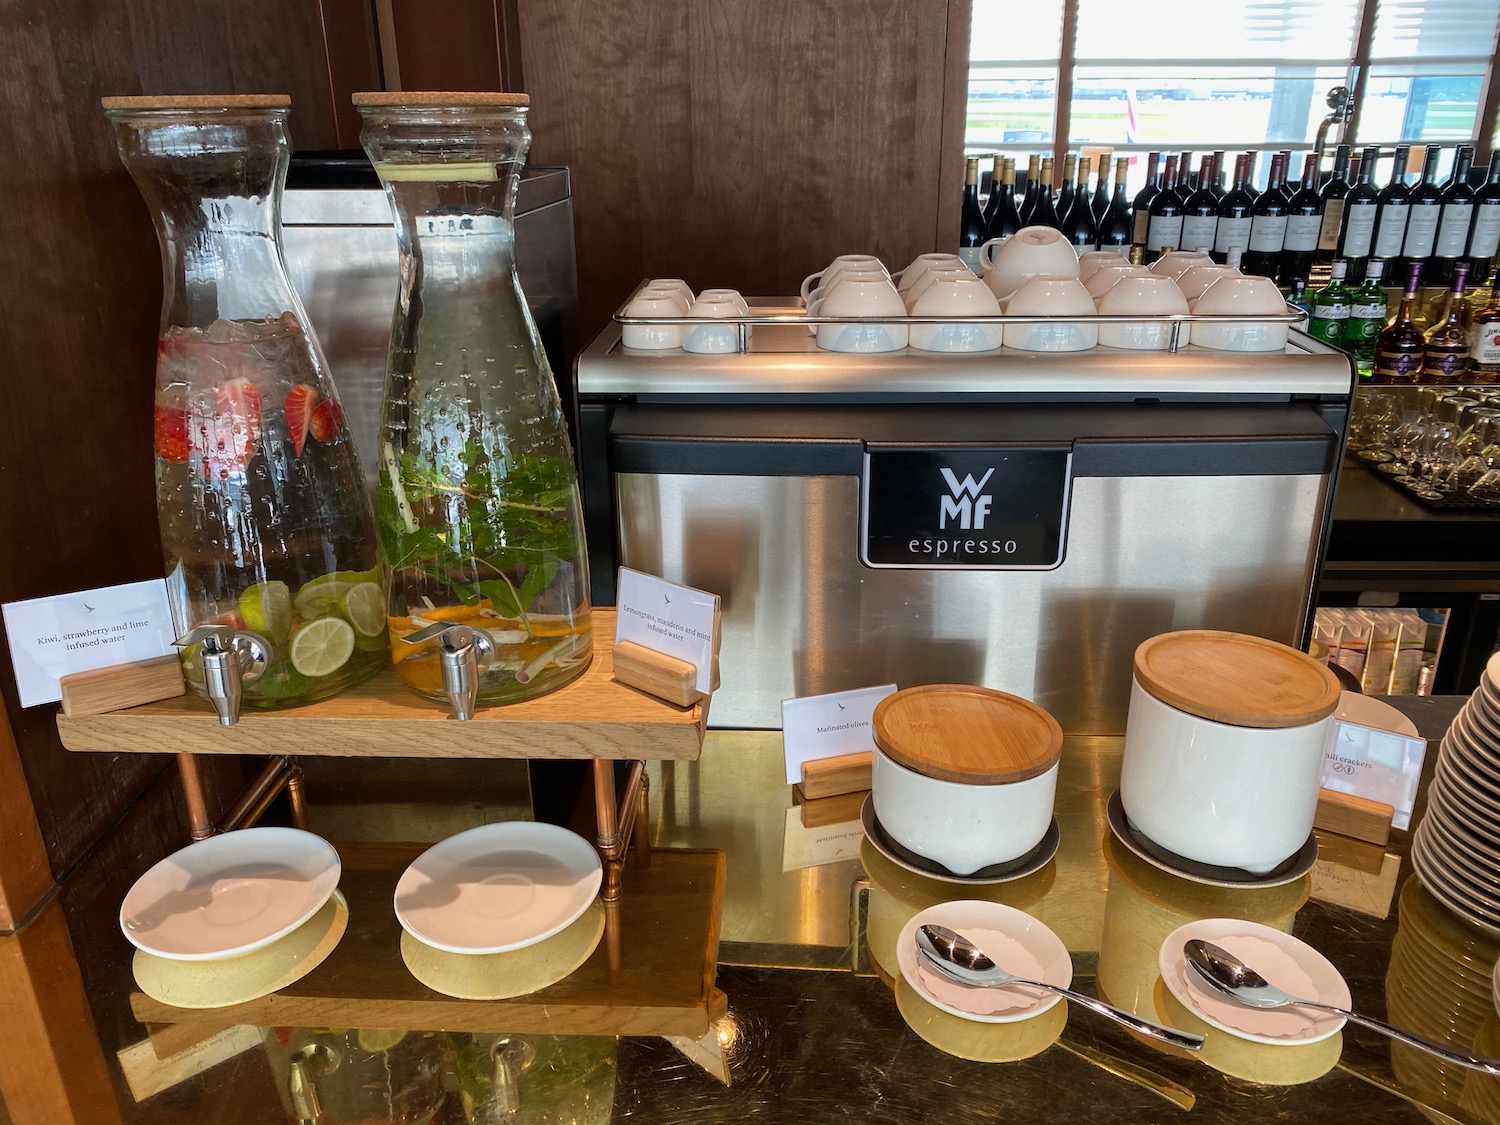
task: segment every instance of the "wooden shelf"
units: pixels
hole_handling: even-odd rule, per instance
[[[642,759],[695,760],[701,753],[705,704],[681,708],[614,681],[611,650],[615,627],[615,610],[595,608],[592,664],[578,681],[538,700],[482,709],[469,722],[454,722],[442,706],[413,694],[389,669],[331,699],[286,711],[246,711],[234,726],[221,727],[209,703],[194,694],[100,715],[56,717],[62,744],[70,750],[89,752],[366,756],[449,758]]]
[[[553,1034],[632,1035],[702,1038],[726,1004],[715,986],[724,874],[722,851],[655,849],[645,870],[630,862],[624,873],[625,892],[617,904],[607,904],[606,934],[589,960],[562,981],[532,994],[505,1000],[457,1000],[433,991],[414,978],[401,959],[401,930],[392,907],[393,889],[403,870],[428,844],[339,844],[343,868],[341,886],[349,905],[349,928],[329,958],[301,980],[274,994],[230,1007],[200,1010],[171,1007],[139,992],[131,992],[131,1011],[147,1025],[295,1026]]]

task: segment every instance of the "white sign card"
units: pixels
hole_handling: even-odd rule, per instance
[[[1364,726],[1337,718],[1333,723],[1325,757],[1321,784],[1324,788],[1391,805],[1394,810],[1393,827],[1403,830],[1409,828],[1426,750],[1426,741],[1419,737]]]
[[[857,858],[864,833],[859,820],[808,828],[803,825],[800,807],[794,804],[787,811],[785,819],[782,872],[799,870]]]
[[[21,705],[27,707],[61,700],[60,679],[63,675],[160,657],[174,652],[175,633],[163,580],[159,579],[5,604],[3,613]]]
[[[705,695],[712,693],[713,655],[717,647],[716,631],[720,598],[714,595],[621,566],[618,573],[616,643],[630,641],[652,650],[693,664],[697,671],[696,689]]]
[[[782,720],[787,782],[792,785],[801,781],[803,764],[809,761],[874,750],[872,715],[877,704],[897,690],[895,683],[822,695],[790,699],[782,701]]]

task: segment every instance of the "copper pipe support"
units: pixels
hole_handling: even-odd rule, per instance
[[[309,816],[306,802],[305,781],[304,774],[300,766],[294,764],[289,767],[286,788],[293,826],[305,831],[309,829]]]
[[[181,783],[183,791],[192,839],[196,841],[205,839],[214,834],[214,827],[208,813],[200,774],[195,756],[189,753],[178,753],[177,758]]]
[[[246,815],[257,806],[262,813],[270,801],[263,799],[267,792],[277,792],[284,783],[290,767],[290,758],[283,756],[270,757],[221,818],[220,825],[222,831],[233,830],[253,821],[254,817]]]
[[[643,870],[649,869],[651,857],[649,807],[649,793],[650,787],[649,776],[642,770],[641,779],[633,838],[637,868]]]

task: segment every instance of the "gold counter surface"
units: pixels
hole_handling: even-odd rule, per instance
[[[1324,1121],[1481,1123],[1500,1121],[1500,1079],[1453,1069],[1353,1026],[1323,1043],[1285,1048],[1243,1042],[1212,1030],[1200,1058],[1170,1054],[1083,1010],[1060,1006],[1024,1024],[980,1026],[942,1013],[909,990],[895,966],[894,937],[915,911],[948,898],[985,898],[1020,907],[1049,924],[1073,953],[1074,987],[1176,1025],[1205,1030],[1162,986],[1155,962],[1161,939],[1185,920],[1231,914],[1291,932],[1327,955],[1348,981],[1356,1008],[1464,1047],[1500,1053],[1500,1020],[1486,986],[1500,942],[1450,915],[1408,877],[1409,833],[1398,832],[1388,850],[1329,837],[1311,874],[1283,888],[1228,891],[1192,884],[1144,864],[1112,840],[1104,807],[1119,778],[1118,739],[1068,739],[1063,752],[1057,807],[1062,846],[1047,868],[1012,883],[971,890],[908,874],[862,842],[857,823],[827,822],[791,799],[776,732],[710,732],[699,761],[652,763],[651,841],[658,847],[723,849],[727,859],[718,981],[730,1004],[716,1028],[732,1079],[726,1087],[662,1039],[548,1035],[531,1027],[507,1046],[493,1034],[317,1028],[232,1028],[207,1041],[180,1028],[155,1028],[158,1049],[188,1050],[163,1063],[129,1010],[131,948],[116,927],[118,903],[152,849],[166,850],[176,783],[169,773],[19,935],[0,937],[0,1008],[36,1032],[0,1047],[0,1087],[11,1096],[0,1122],[255,1125],[296,1121],[291,1061],[310,1045],[338,1063],[322,1078],[322,1125],[344,1122],[794,1122],[1155,1122]],[[520,1109],[506,1116],[483,1104],[491,1049],[522,1059]],[[371,836],[417,838],[430,803],[408,815],[386,802]],[[1404,707],[1434,741],[1460,701],[1418,700]],[[345,835],[359,824],[354,807],[323,809]],[[485,819],[484,796],[470,794],[468,815]]]

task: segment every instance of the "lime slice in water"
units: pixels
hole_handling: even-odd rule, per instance
[[[343,596],[342,607],[344,615],[360,635],[367,637],[384,636],[387,627],[383,589],[378,583],[362,582],[350,587]]]
[[[319,617],[338,611],[342,598],[354,586],[366,583],[379,583],[378,570],[365,571],[336,571],[311,580],[300,587],[293,601],[298,614],[305,618]]]
[[[284,582],[272,581],[252,585],[242,592],[238,604],[239,611],[250,631],[261,634],[275,643],[285,639],[290,628],[292,613],[292,602],[288,586]]]
[[[304,623],[291,638],[290,659],[294,668],[303,675],[316,678],[329,675],[345,665],[353,654],[355,634],[350,624],[337,617],[325,617]]]
[[[398,1044],[405,1038],[406,1032],[392,1029],[358,1029],[356,1033],[356,1041],[361,1050],[372,1053],[390,1049]]]

